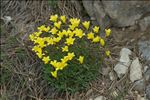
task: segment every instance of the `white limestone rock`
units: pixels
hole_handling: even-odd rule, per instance
[[[102,96],[99,96],[94,99],[95,100],[106,100],[106,97]]]
[[[137,58],[134,60],[133,61],[130,67],[130,78],[131,82],[133,82],[142,78],[142,67],[140,63],[138,58]]]
[[[120,63],[119,61],[114,68],[114,70],[117,74],[119,78],[123,76],[121,75],[124,75],[128,70],[129,65],[131,64],[131,59],[130,61],[129,54],[130,56],[132,52],[130,52],[132,51],[127,48],[122,48],[122,50],[120,52],[120,60],[119,58]]]

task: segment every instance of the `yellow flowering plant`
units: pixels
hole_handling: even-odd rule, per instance
[[[50,83],[50,85],[57,89],[59,91],[67,91],[71,93],[82,90],[88,87],[90,81],[95,79],[98,74],[100,67],[103,56],[110,57],[110,52],[106,47],[106,43],[105,43],[107,39],[110,35],[111,34],[111,30],[109,29],[105,29],[105,33],[106,33],[104,37],[100,37],[99,31],[101,27],[97,26],[92,26],[90,22],[91,21],[87,21],[81,22],[81,20],[77,18],[70,18],[70,19],[65,16],[64,15],[59,17],[57,14],[50,16],[50,25],[46,26],[47,25],[42,25],[37,28],[37,31],[29,35],[29,39],[33,42],[34,47],[33,45],[32,51],[40,58],[43,63],[44,74],[44,78]]]

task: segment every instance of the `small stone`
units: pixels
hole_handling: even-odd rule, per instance
[[[89,98],[89,100],[94,100],[91,98]]]
[[[150,83],[146,88],[146,94],[148,99],[150,99]]]
[[[139,25],[142,31],[145,31],[150,25],[150,16],[148,16],[139,21]]]
[[[145,79],[146,81],[150,80],[150,67],[144,74]]]
[[[133,86],[134,90],[141,92],[144,90],[144,80],[142,79],[140,80],[139,80],[134,83],[134,88]]]
[[[130,62],[129,54],[130,56],[132,52],[130,52],[132,51],[127,48],[122,48],[121,52],[120,53],[120,60],[118,61],[126,63]]]
[[[110,72],[109,75],[111,81],[115,80],[115,77],[113,72]]]
[[[145,98],[140,96],[138,93],[137,98],[136,100],[145,100]]]
[[[95,100],[106,100],[106,97],[102,96],[99,96],[94,99]]]
[[[12,21],[12,17],[10,16],[6,16],[2,17],[2,18],[6,24]]]
[[[89,89],[86,94],[86,96],[88,96],[94,91],[91,89]]]
[[[131,59],[130,61],[129,54],[130,56],[132,52],[130,52],[132,51],[127,48],[122,48],[120,52],[120,60],[119,58],[120,63],[119,61],[114,68],[114,71],[117,73],[118,77],[122,77],[122,75],[124,75],[128,70],[129,65],[131,64]]]
[[[142,55],[142,57],[149,61],[150,61],[150,41],[140,41],[138,42],[139,50],[139,51]]]
[[[149,67],[148,66],[144,66],[144,72],[146,72],[147,71]]]
[[[137,58],[134,60],[133,61],[130,67],[130,78],[131,82],[133,82],[142,78],[142,67],[140,63],[138,58]]]
[[[115,67],[114,66],[114,70],[117,74],[119,78],[123,76],[121,75],[123,75],[128,71],[128,67],[120,63],[117,63]]]

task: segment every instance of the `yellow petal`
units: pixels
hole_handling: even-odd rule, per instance
[[[55,15],[51,15],[50,17],[50,21],[56,22],[58,18],[58,15],[56,13]]]
[[[94,39],[94,33],[91,32],[87,34],[87,39]]]
[[[98,36],[95,37],[95,39],[94,37],[92,42],[95,42],[96,43],[100,41],[100,37]]]
[[[99,27],[97,26],[96,25],[93,29],[94,32],[97,33],[99,32]]]
[[[62,52],[67,52],[68,50],[68,46],[64,46],[66,47],[62,47]]]
[[[111,29],[105,29],[106,37],[110,36],[111,32]]]
[[[42,59],[45,64],[47,64],[50,60],[49,56],[45,57],[42,58],[44,59]]]
[[[79,56],[78,62],[79,61],[82,65],[84,58],[84,56]]]
[[[105,44],[104,38],[103,40],[101,37],[100,42],[101,46],[104,46]]]
[[[63,23],[66,23],[66,16],[60,16],[60,20],[61,19]]]
[[[53,71],[55,72],[51,72],[51,75],[55,78],[57,78],[57,70]]]
[[[84,27],[88,30],[90,25],[90,22],[88,21],[86,21],[82,23]]]
[[[108,56],[109,58],[110,54],[110,51],[108,50],[106,51],[105,52],[106,56]]]

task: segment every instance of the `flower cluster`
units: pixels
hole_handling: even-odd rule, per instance
[[[90,21],[87,21],[81,22],[80,19],[75,18],[67,19],[66,16],[62,16],[58,17],[57,13],[56,15],[51,15],[49,20],[53,23],[52,24],[48,26],[44,25],[39,26],[37,29],[39,31],[33,33],[29,35],[30,40],[34,43],[34,47],[32,49],[36,54],[44,63],[45,64],[49,64],[53,66],[54,70],[52,72],[51,70],[51,75],[55,78],[59,77],[58,76],[57,73],[59,70],[63,70],[68,64],[68,62],[74,59],[76,59],[80,65],[84,63],[84,56],[82,55],[76,56],[76,54],[72,51],[69,50],[71,46],[73,46],[75,42],[76,41],[83,38],[84,37],[93,43],[98,43],[103,47],[105,47],[105,38],[109,37],[111,32],[111,30],[109,29],[105,29],[105,37],[103,37],[103,38],[99,36],[100,27],[98,26],[96,26],[92,27],[92,30],[90,30]],[[64,55],[60,60],[52,59],[51,60],[51,56],[45,48],[50,47],[52,46],[57,47],[57,48],[62,50],[60,51],[65,54]],[[109,50],[105,50],[105,52],[106,56],[110,56],[110,52]],[[84,26],[84,30],[83,28]],[[59,48],[58,46],[59,44]]]

